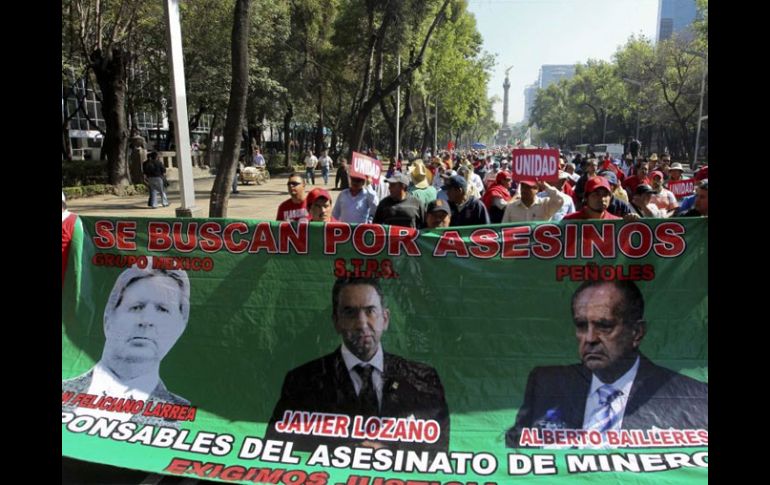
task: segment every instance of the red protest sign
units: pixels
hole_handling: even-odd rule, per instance
[[[453,141],[451,139],[447,144],[447,150],[449,151],[453,151],[454,147],[455,146]]]
[[[694,188],[695,180],[691,179],[685,179],[687,180],[671,181],[668,182],[668,189],[675,195],[677,199],[681,199],[685,197],[693,194]]]
[[[542,181],[553,182],[558,180],[558,169],[559,151],[556,149],[514,149],[512,152],[512,179],[518,181],[528,179],[534,179],[538,181]]]
[[[380,161],[357,152],[352,152],[352,159],[350,167],[350,177],[361,178],[371,177],[373,185],[379,185],[379,179],[382,169]]]

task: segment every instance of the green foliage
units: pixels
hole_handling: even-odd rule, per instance
[[[697,113],[700,97],[700,86],[707,46],[701,36],[689,41],[678,36],[655,45],[644,37],[631,36],[625,45],[618,49],[611,62],[589,60],[577,66],[575,76],[539,91],[533,109],[530,123],[537,126],[538,142],[567,146],[583,143],[599,143],[604,135],[606,143],[621,142],[634,135],[638,116],[641,138],[646,131],[650,140],[654,134],[659,147],[651,150],[662,150],[665,145],[676,155],[684,157],[694,144],[694,135],[697,123]]]
[[[95,184],[93,185],[86,185],[70,187],[65,187],[62,189],[68,201],[69,200],[107,194],[121,196],[127,196],[148,194],[148,187],[142,184],[128,185],[121,188],[108,184]]]

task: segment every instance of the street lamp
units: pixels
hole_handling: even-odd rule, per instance
[[[695,151],[693,158],[693,169],[697,163],[697,160],[702,120],[709,118],[703,116],[702,112],[703,110],[703,104],[705,92],[705,80],[707,72],[708,62],[708,50],[705,55],[695,51],[688,50],[684,50],[685,53],[704,59],[704,66],[702,75],[700,97],[699,115],[696,134]]]
[[[637,86],[639,90],[638,94],[641,94],[642,84],[640,81],[633,80],[628,78],[623,78],[623,82],[624,81]],[[635,139],[638,140],[639,138],[639,123],[640,119],[639,108],[639,103],[638,101],[637,106],[636,134]]]

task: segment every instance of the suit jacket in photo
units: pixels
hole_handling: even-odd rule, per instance
[[[342,414],[349,415],[352,423],[353,416],[358,414],[358,398],[339,348],[334,352],[290,371],[285,377],[280,398],[275,407],[264,438],[294,442],[294,450],[311,451],[321,444],[328,445],[330,449],[336,446],[361,446],[361,440],[283,433],[275,431],[275,423],[282,420],[285,410]],[[435,369],[427,365],[406,359],[384,352],[383,385],[379,417],[434,419],[440,424],[440,438],[434,444],[381,441],[384,446],[394,449],[410,449],[418,451],[446,451],[449,443],[450,418],[443,387]]]
[[[641,354],[640,364],[629,394],[621,425],[621,429],[650,429],[654,427],[662,429],[708,429],[708,384],[695,380],[654,364]],[[515,425],[506,432],[506,447],[519,448],[519,439],[523,428],[582,429],[587,399],[592,377],[591,371],[580,363],[568,366],[535,367],[529,375],[523,406],[519,409]]]
[[[148,399],[153,401],[186,406],[190,406],[190,402],[183,398],[168,391],[163,382],[161,380],[151,394]],[[68,391],[76,394],[87,392],[91,384],[93,373],[93,368],[84,374],[78,377],[62,381],[62,392]],[[132,416],[129,422],[146,425],[160,426],[178,428],[180,423],[175,420],[168,419],[155,416],[145,416],[141,413]],[[62,412],[74,412],[78,407],[69,404],[62,404]],[[113,396],[119,398],[124,396]]]

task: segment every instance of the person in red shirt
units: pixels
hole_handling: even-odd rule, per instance
[[[511,199],[510,189],[512,182],[511,173],[504,170],[499,172],[496,177],[496,183],[487,190],[481,198],[481,202],[486,206],[489,214],[491,223],[501,223],[506,206]]]
[[[332,209],[331,196],[328,191],[322,188],[315,188],[309,192],[305,200],[311,221],[330,222],[337,222],[337,220],[331,216]]]
[[[292,196],[280,204],[277,211],[276,220],[281,221],[307,221],[309,217],[306,204],[305,195],[305,181],[301,174],[295,172],[291,174],[287,183],[289,195]]]
[[[648,177],[649,167],[648,161],[640,161],[637,165],[635,175],[627,178],[621,184],[628,194],[633,194],[638,185],[643,184],[652,185],[652,180]]]
[[[612,198],[610,182],[605,178],[600,176],[594,176],[587,181],[585,187],[585,203],[580,211],[566,215],[563,220],[609,219],[622,219],[612,214],[607,211]]]
[[[66,209],[66,199],[64,194],[62,191],[62,285],[64,282],[64,278],[68,260],[69,251],[74,232],[77,219],[77,215],[71,212]]]

